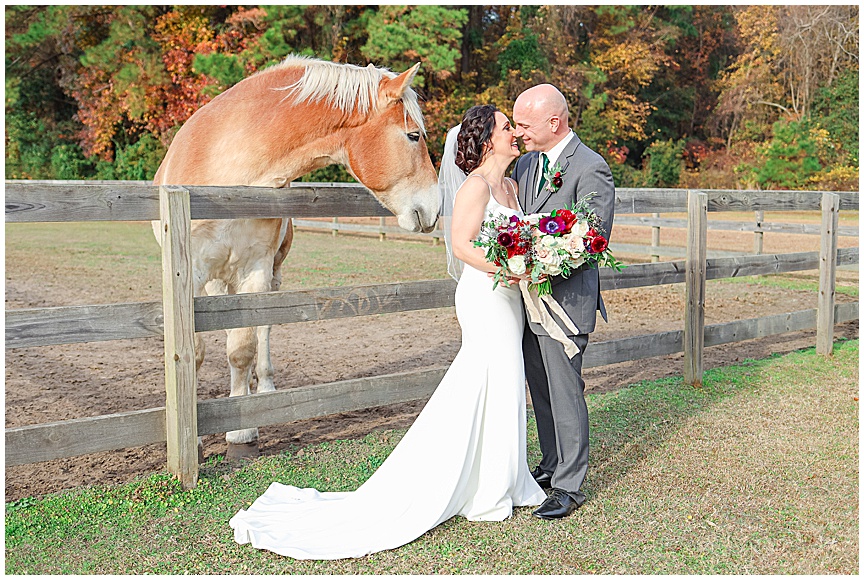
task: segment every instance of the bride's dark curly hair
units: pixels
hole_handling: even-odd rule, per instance
[[[457,137],[457,149],[455,159],[455,165],[467,175],[481,164],[485,153],[486,145],[490,139],[496,123],[495,114],[498,110],[494,105],[478,105],[470,108],[465,114],[463,118],[460,131]]]

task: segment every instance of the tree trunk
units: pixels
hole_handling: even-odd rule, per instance
[[[475,64],[474,51],[477,47],[475,40],[478,34],[482,39],[482,22],[484,11],[484,6],[472,5],[468,7],[468,18],[462,32],[462,39],[461,52],[462,56],[458,76],[460,84],[463,80],[463,75],[475,71]],[[475,78],[475,90],[480,90],[476,85],[476,79]]]

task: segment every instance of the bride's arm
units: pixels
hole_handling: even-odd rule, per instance
[[[485,251],[481,248],[474,247],[472,240],[477,239],[485,214],[490,195],[488,187],[482,179],[468,179],[462,186],[455,198],[451,226],[453,252],[455,257],[478,270],[486,272],[496,272],[498,268],[485,260]]]

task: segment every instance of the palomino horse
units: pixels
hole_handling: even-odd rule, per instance
[[[312,170],[336,163],[341,164],[398,218],[399,226],[413,232],[432,232],[438,213],[437,177],[426,147],[423,120],[415,92],[409,87],[420,64],[397,76],[386,69],[346,65],[293,56],[279,64],[252,75],[219,95],[193,115],[177,133],[155,177],[155,184],[283,187]],[[194,295],[277,291],[281,283],[281,266],[291,245],[294,230],[290,219],[194,220],[191,243]],[[274,391],[268,326],[227,330],[227,355],[230,368],[230,397],[251,393],[254,361],[258,392]],[[258,429],[253,428],[226,433],[230,457],[257,453]],[[204,357],[204,342],[196,336],[196,364],[199,369]],[[154,232],[159,240],[158,223],[154,223]]]

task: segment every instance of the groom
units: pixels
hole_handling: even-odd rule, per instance
[[[606,318],[605,306],[600,295],[599,273],[596,268],[582,267],[565,279],[560,276],[552,277],[553,296],[577,327],[579,334],[564,330],[581,351],[572,358],[568,357],[562,344],[549,336],[540,324],[526,321],[523,343],[526,376],[535,413],[542,459],[532,474],[540,486],[552,490],[547,499],[533,514],[541,519],[559,519],[569,515],[585,502],[585,495],[580,490],[588,469],[589,425],[582,375],[582,354],[587,345],[589,333],[594,330],[597,310]],[[513,175],[519,186],[520,203],[525,213],[548,213],[572,204],[592,193],[588,204],[601,220],[608,240],[613,223],[615,190],[610,168],[602,157],[582,143],[569,126],[567,101],[553,85],[543,84],[527,89],[516,100],[513,110],[516,137],[521,137],[528,152],[517,160]],[[554,175],[559,170],[560,179]]]

